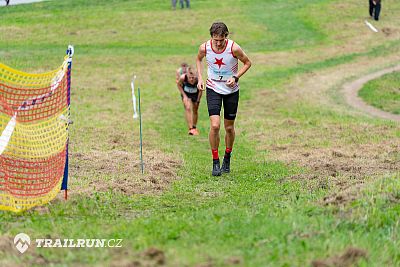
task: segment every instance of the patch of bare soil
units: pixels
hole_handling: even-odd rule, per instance
[[[13,254],[17,255],[18,251],[16,250],[14,246],[13,239],[11,236],[5,235],[4,236],[0,236],[0,253],[9,254]]]
[[[398,32],[398,30],[397,29],[389,28],[390,27],[385,27],[380,30],[384,33],[384,35],[388,37]]]
[[[358,261],[362,258],[367,259],[367,253],[365,250],[353,247],[349,247],[343,254],[339,256],[334,256],[324,260],[316,260],[312,261],[311,265],[314,267],[348,267],[356,265]]]
[[[168,187],[170,183],[177,179],[176,170],[181,165],[181,161],[165,154],[159,151],[146,151],[143,156],[144,160],[144,175],[141,174],[140,162],[138,153],[127,152],[125,151],[113,150],[108,152],[98,151],[93,151],[86,153],[70,153],[73,160],[70,165],[70,178],[71,176],[70,191],[72,197],[75,194],[81,194],[90,195],[96,192],[107,192],[109,191],[121,193],[128,195],[139,194],[147,194],[160,192]]]
[[[147,267],[166,266],[166,259],[165,255],[163,251],[155,247],[151,247],[146,250],[140,253],[131,254],[131,252],[126,250],[115,255],[111,263],[111,267]]]
[[[344,204],[356,199],[364,183],[368,178],[395,172],[400,170],[400,160],[396,155],[400,148],[400,144],[390,141],[386,141],[376,144],[356,144],[344,146],[339,146],[335,148],[321,148],[291,147],[284,150],[280,147],[272,148],[274,154],[276,159],[284,161],[290,164],[294,163],[302,167],[306,168],[309,172],[299,175],[293,176],[292,179],[300,179],[314,182],[310,183],[313,187],[330,188],[334,188],[333,193],[323,199],[323,204],[327,205],[331,204],[336,205]]]
[[[200,263],[195,265],[195,267],[214,267],[215,265],[211,260],[208,262]]]
[[[135,253],[129,250],[121,250],[116,253],[111,261],[110,266],[115,267],[147,267],[170,266],[187,266],[185,265],[180,265],[177,263],[172,263],[168,261],[164,251],[155,247],[151,247],[143,251]],[[239,266],[243,265],[243,258],[235,256],[230,256],[225,261],[225,266]],[[220,266],[211,258],[209,257],[204,260],[206,261],[193,265],[199,267],[207,267]]]
[[[225,261],[226,265],[231,266],[242,265],[243,263],[243,259],[239,257],[235,257],[233,256],[229,258]]]

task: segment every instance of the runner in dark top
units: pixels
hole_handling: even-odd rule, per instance
[[[189,130],[188,135],[199,135],[199,131],[196,127],[198,119],[198,110],[202,93],[202,92],[198,90],[197,86],[198,80],[196,73],[191,67],[188,67],[187,72],[179,77],[177,84],[178,89],[180,92],[184,106],[185,110],[185,117]]]

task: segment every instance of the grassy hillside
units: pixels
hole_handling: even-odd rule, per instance
[[[0,62],[31,73],[53,69],[60,64],[68,44],[75,45],[72,79],[71,111],[74,122],[71,128],[70,155],[70,200],[56,199],[44,208],[17,214],[0,211],[0,265],[107,266],[242,266],[308,266],[312,264],[356,263],[360,266],[400,266],[399,240],[400,126],[394,122],[371,118],[349,107],[342,98],[341,85],[347,81],[399,62],[400,39],[399,2],[392,0],[384,1],[381,20],[376,26],[385,30],[376,35],[363,24],[367,16],[367,4],[359,1],[308,0],[220,1],[202,0],[192,1],[192,9],[172,11],[168,0],[59,0],[0,9]],[[253,67],[241,80],[240,102],[231,174],[216,178],[211,176],[211,155],[208,142],[208,119],[204,97],[200,107],[199,137],[187,136],[181,101],[175,85],[175,70],[183,60],[194,65],[199,44],[209,38],[208,29],[214,20],[223,20],[229,27],[232,39],[239,43],[253,62]],[[25,232],[33,238],[124,238],[122,249],[88,249],[31,248],[21,256],[8,242],[19,232]],[[139,173],[138,122],[132,120],[130,81],[133,74],[137,75],[136,83],[142,90],[145,175]],[[225,146],[221,141],[220,155]]]

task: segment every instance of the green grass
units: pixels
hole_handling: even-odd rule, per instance
[[[396,72],[397,73],[387,74],[382,77],[372,81],[366,83],[363,87],[359,92],[359,96],[366,102],[371,105],[388,112],[396,114],[400,114],[400,73]]]
[[[43,257],[50,266],[123,266],[136,261],[149,261],[141,253],[150,247],[155,247],[165,252],[167,266],[195,266],[199,264],[230,266],[232,258],[239,258],[239,266],[309,266],[313,260],[340,255],[351,245],[368,251],[368,260],[360,259],[359,266],[400,266],[398,218],[400,214],[397,193],[399,189],[399,153],[391,152],[384,156],[395,166],[384,176],[365,176],[357,198],[342,206],[323,206],[322,199],[341,190],[332,178],[321,175],[316,179],[291,179],[297,175],[310,171],[294,163],[290,165],[274,159],[275,151],[269,148],[275,144],[321,149],[355,145],[373,145],[400,139],[398,124],[349,114],[345,105],[333,106],[311,102],[303,96],[290,97],[298,89],[289,90],[287,86],[320,71],[331,71],[359,61],[377,58],[389,59],[398,52],[400,41],[394,38],[382,41],[366,34],[356,38],[365,25],[354,22],[365,16],[366,7],[353,0],[338,9],[336,1],[286,1],[282,0],[264,1],[193,1],[191,10],[171,11],[169,1],[154,0],[132,1],[59,0],[33,4],[1,8],[0,43],[0,62],[22,70],[37,72],[53,69],[60,64],[68,43],[76,45],[72,74],[72,115],[74,122],[71,128],[71,187],[88,186],[96,179],[140,181],[141,177],[138,167],[131,173],[123,171],[106,172],[101,170],[96,158],[83,160],[73,156],[78,154],[103,153],[112,165],[115,152],[126,152],[137,160],[138,122],[133,122],[129,83],[133,72],[138,76],[137,84],[142,90],[145,151],[181,160],[182,164],[176,171],[180,178],[160,194],[122,194],[111,189],[88,194],[76,194],[67,201],[54,201],[49,204],[49,213],[30,211],[19,214],[0,212],[0,235],[13,236],[22,231],[34,238],[124,238],[123,249],[38,249],[19,255],[0,250],[0,265],[39,265],[37,258]],[[205,100],[201,102],[199,128],[202,134],[197,138],[186,136],[182,105],[174,81],[174,71],[182,60],[194,64],[198,45],[209,38],[208,29],[214,20],[225,20],[233,34],[232,38],[242,46],[253,62],[253,67],[241,80],[241,97],[231,174],[220,177],[210,177],[211,157],[207,137],[208,119]],[[400,4],[390,0],[391,10],[381,23],[389,27],[400,28],[397,18],[388,14],[400,11]],[[332,52],[337,47],[344,46],[363,37],[362,44]],[[275,57],[281,58],[279,67],[269,62]],[[283,124],[284,119],[297,122],[294,126]],[[225,146],[221,137],[220,153]],[[144,158],[149,167],[151,158]],[[261,104],[253,105],[259,99]]]

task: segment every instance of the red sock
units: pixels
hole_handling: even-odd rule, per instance
[[[226,148],[224,158],[230,158],[232,150],[232,148]]]
[[[219,159],[218,150],[219,149],[212,149],[212,153],[213,159]]]

